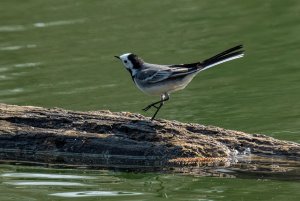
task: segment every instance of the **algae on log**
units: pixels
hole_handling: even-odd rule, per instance
[[[159,169],[167,167],[198,165],[215,162],[219,165],[231,163],[232,159],[244,152],[251,151],[251,156],[256,155],[266,157],[285,157],[284,160],[299,161],[300,151],[300,145],[292,142],[278,140],[261,134],[249,134],[242,132],[190,123],[182,123],[175,121],[162,120],[152,121],[142,115],[123,112],[97,111],[91,112],[76,112],[57,108],[49,109],[38,107],[0,104],[0,160],[24,161],[46,163],[78,165],[109,168],[113,167],[122,168],[142,168]]]

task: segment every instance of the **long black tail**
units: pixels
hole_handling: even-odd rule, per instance
[[[202,67],[201,70],[204,70],[222,63],[239,58],[243,57],[244,55],[244,50],[242,50],[243,46],[244,45],[239,45],[224,51],[212,57],[201,62],[200,65]]]

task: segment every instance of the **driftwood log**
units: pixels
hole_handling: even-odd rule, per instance
[[[142,115],[123,112],[98,111],[90,112],[77,112],[57,108],[49,109],[38,107],[0,104],[0,161],[12,161],[33,162],[49,164],[60,164],[101,168],[151,169],[180,168],[205,166],[214,167],[225,166],[240,170],[243,162],[249,164],[246,169],[258,170],[257,165],[253,165],[253,161],[262,161],[259,167],[268,170],[281,172],[291,168],[283,168],[289,165],[299,168],[300,144],[279,140],[260,134],[249,134],[242,132],[222,129],[218,127],[164,120],[151,121]]]

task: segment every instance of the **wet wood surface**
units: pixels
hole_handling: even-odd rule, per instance
[[[49,109],[40,107],[0,104],[0,161],[19,161],[31,163],[61,164],[102,168],[148,169],[152,170],[167,168],[180,168],[204,166],[209,167],[218,167],[223,166],[242,169],[238,167],[247,159],[261,157],[262,165],[270,169],[277,166],[272,163],[266,165],[267,161],[284,160],[284,164],[291,163],[299,167],[300,145],[293,142],[279,140],[260,134],[248,134],[240,131],[228,130],[212,126],[207,126],[191,123],[183,123],[175,121],[163,120],[150,121],[150,119],[141,115],[123,112],[98,111],[86,112],[79,112],[55,108]],[[252,164],[248,162],[243,164]]]

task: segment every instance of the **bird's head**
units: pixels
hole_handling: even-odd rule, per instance
[[[126,53],[119,56],[114,56],[119,59],[120,59],[125,67],[131,74],[133,76],[135,75],[137,70],[142,67],[143,62],[144,61],[137,56],[137,55],[130,53]]]

